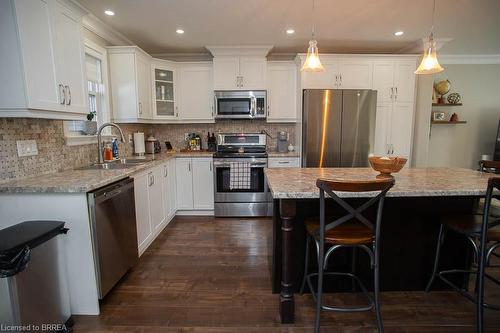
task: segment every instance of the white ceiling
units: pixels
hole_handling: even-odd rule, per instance
[[[273,53],[288,53],[305,52],[311,29],[311,0],[78,0],[95,15],[151,54],[170,53],[192,53],[207,52],[204,45],[274,45]],[[409,49],[429,33],[431,22],[432,0],[316,0],[316,35],[320,52],[357,53],[394,53]],[[444,54],[500,54],[500,0],[437,0],[435,31],[435,38],[453,38],[440,50]],[[117,14],[111,17],[104,15],[104,9],[112,9]],[[295,29],[296,33],[290,36],[284,32],[289,27]],[[406,33],[401,37],[394,37],[393,32],[402,30]],[[186,31],[183,35],[176,34],[175,30],[180,27]]]

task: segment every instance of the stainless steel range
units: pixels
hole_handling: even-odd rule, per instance
[[[217,150],[214,156],[214,182],[215,186],[214,205],[214,216],[270,216],[272,212],[272,205],[267,184],[264,174],[264,170],[267,166],[266,135],[258,133],[251,133],[247,134],[217,134]]]

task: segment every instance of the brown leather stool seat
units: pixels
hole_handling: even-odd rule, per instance
[[[447,216],[442,219],[442,224],[448,228],[462,234],[476,238],[480,237],[481,230],[481,226],[483,215],[450,215],[452,216]],[[494,227],[490,227],[487,235],[488,241],[500,241],[500,225]]]
[[[371,244],[374,240],[375,236],[373,231],[365,225],[358,222],[354,223],[347,222],[325,232],[325,243],[331,244],[348,245],[356,245]],[[319,228],[319,218],[306,219],[306,229],[309,234],[314,235]]]

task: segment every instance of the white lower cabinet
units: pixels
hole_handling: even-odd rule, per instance
[[[193,158],[192,161],[193,191],[193,208],[200,210],[214,210],[214,183],[212,158]]]
[[[165,212],[163,184],[164,182],[164,166],[162,165],[153,168],[148,174],[149,180],[149,207],[151,220],[152,230],[154,234],[160,231],[165,221],[166,216]]]
[[[135,207],[136,211],[137,233],[139,253],[142,254],[150,243],[152,236],[152,228],[150,220],[149,197],[149,173],[145,172],[134,176],[134,185]]]
[[[137,231],[139,254],[141,255],[174,216],[176,211],[175,196],[176,196],[175,177],[175,159],[171,159],[160,165],[151,168],[134,176],[134,188],[136,213]]]
[[[172,219],[175,214],[176,210],[176,194],[175,171],[175,159],[172,159],[163,165],[163,182],[162,180],[163,188],[163,203],[167,224]]]
[[[176,173],[177,205],[178,210],[186,210],[193,209],[193,188],[192,165],[191,158],[176,158]]]
[[[213,210],[214,206],[213,162],[211,157],[205,158],[176,158],[176,177],[177,199],[177,208],[180,210]]]

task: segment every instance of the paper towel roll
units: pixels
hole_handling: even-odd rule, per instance
[[[145,152],[145,144],[144,133],[138,132],[134,133],[133,132],[134,148],[134,153],[137,155],[143,155]]]

